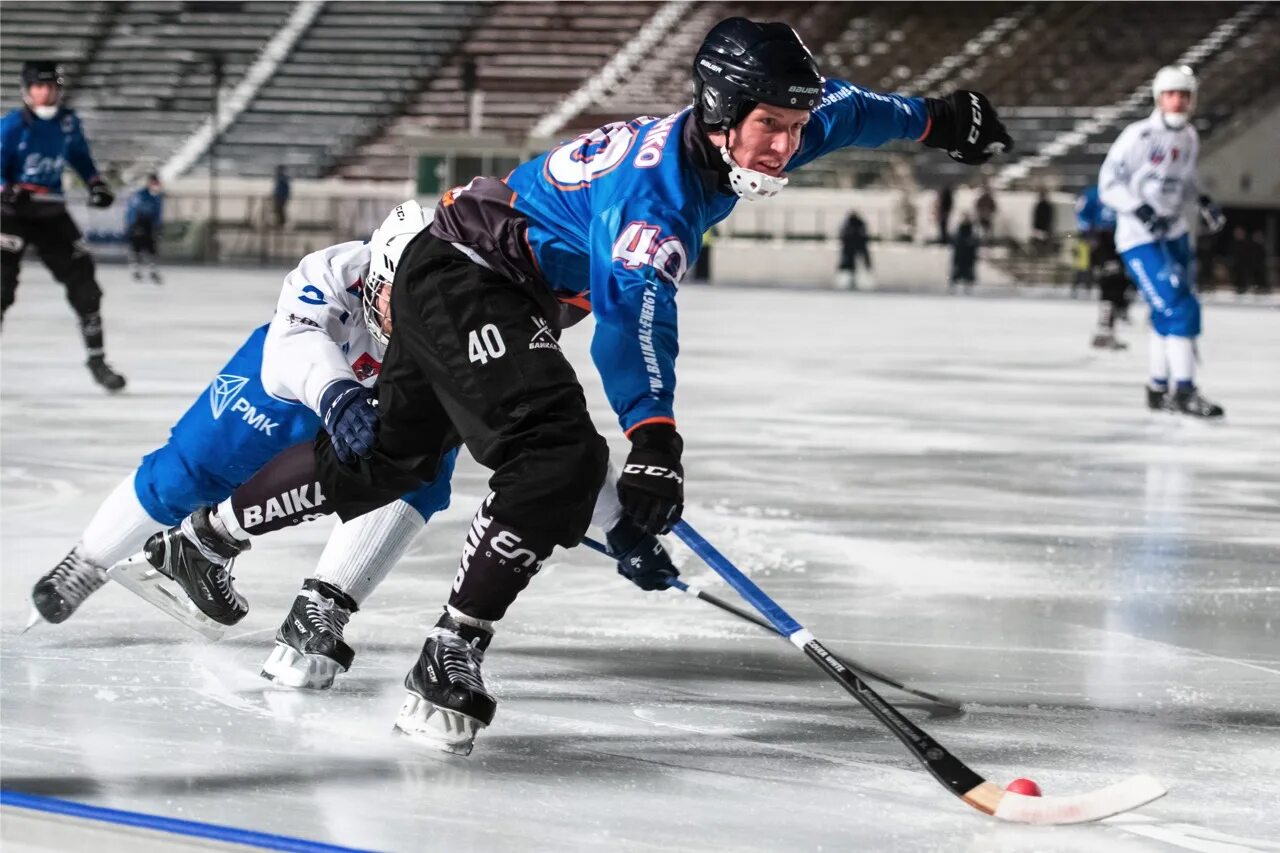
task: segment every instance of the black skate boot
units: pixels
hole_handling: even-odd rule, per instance
[[[40,578],[33,587],[31,596],[33,605],[39,616],[49,623],[58,624],[69,618],[86,598],[101,587],[107,580],[106,570],[84,559],[76,546],[52,570]]]
[[[1223,407],[1204,398],[1195,386],[1188,388],[1178,388],[1174,393],[1171,400],[1171,407],[1176,411],[1197,417],[1208,418],[1219,418],[1225,416]]]
[[[152,536],[144,545],[144,557],[152,567],[178,584],[198,610],[210,619],[222,625],[234,625],[248,614],[247,600],[234,589],[230,568],[236,555],[249,548],[251,544],[230,541],[213,528],[208,507],[198,509],[177,526]]]
[[[290,687],[321,690],[329,688],[338,673],[349,671],[355,653],[343,640],[343,630],[351,615],[358,609],[354,599],[335,586],[317,579],[307,579],[276,635],[276,646],[262,668],[262,677]]]
[[[491,722],[496,712],[497,702],[483,684],[480,665],[492,635],[488,631],[459,623],[446,611],[429,634],[417,662],[405,678],[405,685],[409,693],[397,716],[395,729],[433,747],[458,755],[470,755],[476,733]]]
[[[1114,333],[1109,330],[1099,330],[1095,335],[1092,341],[1092,347],[1098,349],[1102,349],[1114,351],[1126,350],[1129,346],[1115,337]]]
[[[125,378],[114,370],[107,364],[102,356],[92,356],[86,363],[89,370],[95,381],[107,390],[114,393],[123,389],[126,384]]]
[[[1167,390],[1154,388],[1149,385],[1145,387],[1146,400],[1148,409],[1155,411],[1172,411],[1171,398]]]

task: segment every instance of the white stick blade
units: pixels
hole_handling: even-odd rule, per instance
[[[1160,782],[1148,775],[1136,775],[1114,785],[1081,795],[1065,797],[1033,797],[1005,791],[994,813],[997,818],[1013,822],[1046,825],[1053,825],[1092,822],[1136,809],[1163,796],[1167,791]]]

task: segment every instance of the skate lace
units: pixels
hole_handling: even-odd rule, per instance
[[[439,636],[441,650],[440,662],[446,676],[451,683],[458,684],[480,693],[487,693],[481,677],[479,661],[476,657],[481,654],[477,649],[456,635],[443,634]]]
[[[327,633],[339,640],[343,640],[343,631],[350,618],[350,614],[347,610],[320,594],[309,590],[305,593],[308,600],[304,610],[308,619],[318,632]]]
[[[107,578],[104,570],[82,559],[72,551],[47,576],[64,602],[76,606],[104,584]]]

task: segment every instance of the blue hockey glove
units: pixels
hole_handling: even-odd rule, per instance
[[[668,589],[670,580],[680,576],[664,547],[655,536],[646,533],[633,523],[624,518],[611,530],[605,534],[609,548],[616,560],[618,573],[646,591],[655,591]]]
[[[331,437],[331,443],[339,460],[347,464],[353,464],[358,457],[369,458],[377,438],[378,416],[371,391],[354,380],[339,380],[330,384],[322,393],[320,411],[325,429]]]
[[[671,424],[656,423],[638,427],[631,435],[632,447],[617,483],[618,498],[626,516],[643,531],[652,534],[666,533],[681,518],[683,507],[683,469],[680,462],[683,446],[682,439]]]
[[[1134,211],[1134,215],[1144,224],[1156,240],[1163,240],[1172,226],[1172,220],[1165,217],[1157,216],[1153,208],[1148,204],[1144,203]]]
[[[1200,195],[1199,200],[1199,214],[1208,234],[1216,234],[1222,231],[1226,224],[1226,218],[1221,207],[1217,204],[1207,195]]]
[[[107,208],[115,201],[115,195],[101,178],[94,178],[89,185],[89,191],[90,195],[89,204],[94,207],[99,208]]]

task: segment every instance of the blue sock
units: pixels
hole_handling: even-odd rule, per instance
[[[1179,380],[1176,384],[1177,390],[1181,392],[1188,392],[1194,389],[1195,387],[1194,381],[1190,380]]]
[[[1168,389],[1168,379],[1156,379],[1152,378],[1149,383],[1149,386],[1152,390],[1164,392]]]

